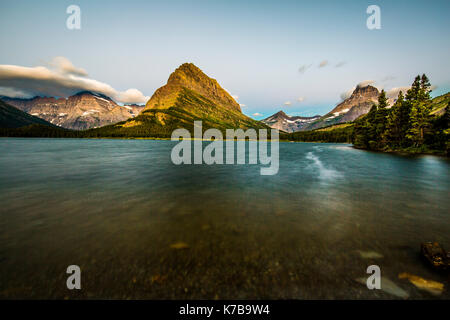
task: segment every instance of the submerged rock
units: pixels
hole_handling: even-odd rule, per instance
[[[407,292],[398,286],[392,281],[389,279],[385,277],[381,277],[381,286],[380,290],[381,290],[387,293],[400,298],[407,299],[409,296],[408,292]],[[367,284],[367,278],[359,278],[355,280],[365,285]],[[375,290],[377,289],[372,289]]]
[[[414,285],[418,288],[434,295],[439,295],[443,292],[444,288],[444,284],[441,283],[436,281],[430,280],[425,279],[421,277],[407,273],[402,273],[398,275],[399,279],[407,279]]]
[[[383,255],[377,252],[373,251],[366,251],[358,250],[358,252],[362,258],[367,259],[378,259],[383,258]]]
[[[172,245],[171,243],[170,248],[175,249],[184,249],[189,248],[189,245],[183,242],[178,242],[173,244]]]

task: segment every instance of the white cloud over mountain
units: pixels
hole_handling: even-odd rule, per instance
[[[70,60],[64,57],[56,57],[46,66],[27,67],[12,65],[0,65],[0,95],[28,98],[35,95],[67,97],[83,90],[104,94],[121,103],[144,103],[148,101],[149,97],[142,94],[139,90],[132,88],[122,92],[115,89],[106,83],[89,78],[85,69],[75,67]]]
[[[397,98],[400,91],[402,91],[405,96],[406,92],[410,89],[410,86],[392,87],[394,88],[389,89],[385,89],[383,85],[376,85],[376,82],[373,80],[364,80],[359,83],[354,87],[347,91],[343,92],[340,96],[342,100],[344,100],[350,97],[354,90],[358,87],[362,88],[367,86],[370,85],[376,87],[380,92],[383,88],[386,92],[386,96],[391,99],[395,99]]]

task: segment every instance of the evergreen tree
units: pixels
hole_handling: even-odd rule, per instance
[[[387,111],[388,102],[386,96],[385,90],[382,90],[378,98],[378,103],[375,114],[374,119],[374,135],[373,140],[376,141],[376,148],[379,149],[383,148],[387,142],[382,138],[384,138],[384,134],[386,126],[388,110]]]
[[[423,144],[426,131],[430,126],[430,116],[431,108],[429,104],[422,102],[418,101],[412,105],[410,117],[410,129],[408,130],[407,137],[412,141],[414,146],[417,147]]]
[[[404,137],[402,130],[402,126],[401,122],[402,114],[403,110],[402,109],[404,102],[404,97],[402,91],[400,91],[397,99],[395,103],[392,107],[387,117],[386,131],[385,131],[383,139],[384,139],[389,147],[394,148],[401,146],[401,143]]]
[[[418,99],[419,93],[421,86],[421,79],[419,75],[417,75],[411,87],[407,92],[405,99],[410,102],[416,101]]]
[[[362,148],[366,149],[369,148],[368,130],[366,117],[361,118],[363,119],[359,119],[355,122],[352,140],[352,143],[358,148]]]
[[[420,84],[420,88],[418,94],[418,100],[423,102],[427,102],[431,100],[431,94],[430,96],[431,90],[431,85],[429,81],[429,80],[425,74],[423,74],[421,78]]]
[[[419,76],[417,76],[410,91],[415,92],[410,96],[414,99],[410,99],[411,107],[410,119],[409,121],[410,127],[407,133],[406,137],[412,141],[414,146],[417,147],[422,146],[424,143],[425,134],[427,133],[427,129],[431,127],[431,119],[430,115],[431,109],[430,103],[431,97],[430,98],[431,86],[427,77],[424,73],[420,79],[419,86],[417,87]]]
[[[366,117],[366,141],[367,139],[368,148],[374,150],[376,149],[378,144],[377,139],[377,125],[376,121],[377,115],[377,106],[374,104],[370,110]]]

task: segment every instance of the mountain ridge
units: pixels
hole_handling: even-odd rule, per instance
[[[294,128],[294,131],[284,131],[289,132],[306,131],[313,130],[334,125],[353,121],[368,112],[373,104],[377,102],[378,97],[380,93],[376,87],[370,85],[362,86],[357,85],[350,96],[339,103],[329,112],[323,116],[305,117],[299,117],[305,119],[304,123],[296,128],[291,126],[290,129]],[[280,122],[275,122],[271,123],[270,119],[281,113],[277,111],[277,113],[263,120],[261,120],[273,128],[284,127]],[[291,121],[294,119],[288,119]],[[286,117],[287,115],[283,112]]]
[[[0,128],[18,128],[30,125],[36,124],[43,125],[51,127],[56,127],[48,122],[40,118],[33,116],[14,107],[5,102],[0,99]]]
[[[283,111],[281,110],[276,113],[260,121],[266,124],[272,128],[280,130],[287,132],[293,132],[300,131],[303,127],[307,126],[312,122],[320,118],[322,116],[318,115],[310,117],[293,116],[289,116]]]
[[[145,106],[120,106],[110,98],[104,95],[90,91],[81,91],[66,98],[44,97],[38,96],[28,99],[1,97],[4,101],[25,112],[43,119],[57,126],[69,129],[83,130],[119,122],[135,116],[143,110]]]

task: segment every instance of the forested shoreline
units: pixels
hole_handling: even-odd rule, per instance
[[[416,77],[411,87],[404,96],[400,90],[397,100],[389,109],[385,91],[382,90],[377,103],[373,105],[368,114],[355,121],[353,133],[352,142],[356,148],[378,151],[389,152],[418,153],[433,153],[449,155],[450,147],[449,139],[450,135],[449,127],[450,119],[450,106],[448,102],[442,115],[433,115],[431,103],[431,85],[426,75]]]

